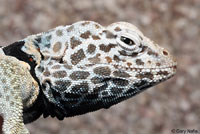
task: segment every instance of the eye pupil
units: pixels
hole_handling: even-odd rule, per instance
[[[121,38],[121,42],[122,41],[128,45],[134,45],[135,43],[135,42],[128,38],[122,36]]]

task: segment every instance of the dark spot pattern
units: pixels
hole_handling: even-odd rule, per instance
[[[88,47],[87,52],[91,54],[95,52],[96,48],[97,47],[93,44],[89,44]]]
[[[61,67],[61,65],[56,65],[52,66],[52,69],[60,69]]]
[[[51,40],[52,36],[53,35],[48,35],[47,37],[46,35],[46,40],[49,41]]]
[[[128,80],[120,79],[113,79],[113,83],[117,86],[127,86],[129,84]]]
[[[119,71],[114,71],[113,74],[114,76],[119,77],[127,78],[131,76],[130,75],[124,71],[123,71],[117,70]]]
[[[102,32],[106,34],[106,38],[110,39],[115,38],[117,37],[111,32],[107,30],[105,30]]]
[[[74,93],[79,94],[83,94],[86,93],[84,94],[88,93],[89,87],[87,82],[82,82],[84,83],[81,83],[78,85],[73,86],[71,92]]]
[[[152,63],[149,59],[148,63],[151,64]]]
[[[47,68],[43,73],[43,75],[47,77],[51,75],[51,74]]]
[[[95,24],[95,28],[99,29],[101,27],[97,24]]]
[[[113,59],[118,62],[120,61],[120,58],[116,55],[114,55]]]
[[[73,36],[70,40],[72,50],[73,49],[82,43],[82,42],[77,39],[74,37]]]
[[[140,59],[136,59],[136,64],[139,65],[144,65],[144,62]]]
[[[117,27],[113,30],[115,30],[117,32],[121,31],[121,28]]]
[[[56,54],[59,50],[61,50],[62,45],[61,42],[56,42],[53,46],[53,50]]]
[[[96,35],[94,35],[92,36],[93,40],[100,40],[100,37]]]
[[[50,48],[50,43],[45,43],[44,45],[45,47]],[[47,53],[49,53],[48,50]]]
[[[105,58],[109,64],[110,63],[112,62],[112,58],[111,58],[108,56],[105,57]]]
[[[78,64],[78,63],[86,57],[84,53],[83,49],[81,49],[76,52],[77,53],[72,54],[70,58],[71,58],[71,63],[74,65]]]
[[[157,58],[158,54],[158,53],[155,52],[150,49],[151,50],[148,50],[147,54],[150,55],[156,56]]]
[[[67,64],[66,62],[63,66],[64,68],[68,69],[72,69],[72,66]]]
[[[161,66],[161,63],[156,63],[156,66]]]
[[[53,77],[58,78],[62,78],[67,77],[67,75],[66,71],[57,71],[53,72]]]
[[[69,32],[73,31],[74,27],[73,25],[71,26],[68,28],[67,27],[67,32]]]
[[[92,83],[97,84],[102,82],[102,79],[98,77],[93,77],[91,80]]]
[[[74,80],[86,79],[90,74],[89,72],[83,71],[76,71],[74,72],[70,75],[70,77],[73,81]]]
[[[79,36],[82,38],[87,39],[90,37],[91,33],[90,31],[87,31],[83,33]]]
[[[127,62],[127,65],[130,67],[132,64],[133,63]]]
[[[147,78],[153,80],[154,77],[152,73],[148,72],[147,72],[143,74],[138,74],[135,76],[139,79]]]
[[[101,55],[97,54],[95,54],[97,55],[91,58],[88,58],[88,59],[92,64],[96,64],[100,62],[100,58],[98,57]]]
[[[84,26],[89,25],[91,23],[88,21],[83,22],[81,25]]]
[[[163,75],[166,76],[170,74],[166,71],[160,71],[156,73],[159,75]]]
[[[97,74],[103,76],[109,76],[111,73],[111,71],[109,67],[95,67],[97,68],[93,68],[95,69],[93,70],[95,74]]]
[[[56,35],[60,37],[63,36],[63,31],[61,30],[57,30],[56,33]]]
[[[41,41],[41,37],[38,37],[34,40],[38,43],[41,43],[42,39]]]
[[[105,52],[108,52],[112,49],[110,48],[114,48],[118,45],[114,44],[110,44],[106,45],[105,44],[101,44],[99,47],[101,48],[99,49]]]
[[[71,81],[67,80],[57,80],[59,81],[55,81],[56,87],[58,87],[59,89],[59,91],[63,92],[67,90],[67,88],[71,85]],[[61,88],[59,88],[60,86]]]

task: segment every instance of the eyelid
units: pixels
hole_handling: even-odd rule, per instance
[[[129,38],[122,36],[121,35],[120,40],[130,46],[135,45],[135,42]],[[125,42],[128,40],[131,44]]]
[[[127,38],[128,38],[134,41],[136,45],[139,44],[140,44],[141,40],[139,36],[136,32],[131,32],[133,33],[126,33],[119,35]]]
[[[130,32],[132,33],[125,32],[127,33],[123,33],[119,34],[118,39],[117,37],[117,41],[122,48],[128,51],[132,51],[136,49],[135,47],[139,46],[141,42],[141,40],[139,36],[136,32]],[[135,45],[131,45],[131,46],[127,44],[122,41],[121,42],[121,37],[129,38],[131,40],[135,43]],[[125,45],[122,45],[123,44]]]

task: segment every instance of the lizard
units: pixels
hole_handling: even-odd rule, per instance
[[[21,40],[17,41],[12,44],[0,48],[0,100],[0,114],[4,117],[3,129],[3,133],[8,134],[29,133],[24,124],[32,122],[39,118],[42,114],[45,119],[47,116],[56,117],[61,121],[66,117],[71,117],[98,110],[103,108],[107,109],[116,104],[132,97],[151,87],[172,77],[176,73],[177,67],[177,63],[175,59],[166,49],[161,47],[145,36],[135,25],[125,22],[116,22],[107,26],[103,26],[94,21],[80,21],[69,25],[63,26],[59,26],[46,32],[31,35]],[[12,106],[14,100],[16,105]],[[7,85],[10,89],[7,91]],[[17,95],[17,99],[13,96]],[[12,114],[12,112],[18,114]]]
[[[0,113],[3,113],[4,121],[3,129],[4,133],[19,133],[23,134],[28,133],[28,130],[24,127],[24,123],[22,122],[23,118],[22,116],[23,110],[23,104],[22,100],[26,100],[28,98],[22,98],[25,97],[31,96],[33,95],[29,92],[34,89],[39,89],[38,83],[34,83],[34,81],[29,71],[29,67],[27,63],[22,62],[18,60],[14,57],[2,55],[0,53],[0,105]],[[21,89],[26,89],[26,91],[22,92],[21,93]],[[22,84],[22,83],[26,83],[27,84]]]

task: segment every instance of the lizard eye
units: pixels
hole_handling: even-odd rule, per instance
[[[126,44],[130,46],[135,45],[135,42],[132,40],[123,36],[121,36],[120,40]]]
[[[141,39],[137,33],[133,32],[131,33],[124,33],[120,35],[120,36],[117,40],[120,47],[128,53],[138,53],[142,50],[140,50],[141,41],[142,43]]]

